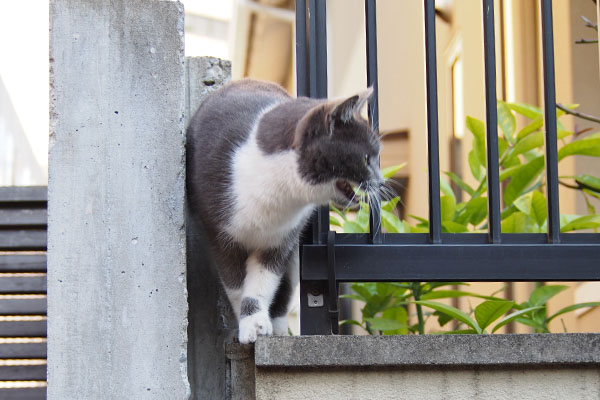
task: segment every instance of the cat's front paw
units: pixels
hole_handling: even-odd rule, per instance
[[[273,331],[272,323],[269,317],[268,313],[263,313],[260,312],[244,317],[239,321],[239,342],[243,344],[254,343],[259,335],[272,335]]]

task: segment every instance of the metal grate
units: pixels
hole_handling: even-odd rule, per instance
[[[47,187],[0,187],[0,399],[46,399],[46,393],[47,319],[46,286],[46,242],[47,220]]]
[[[488,205],[488,233],[457,234],[442,233],[441,222],[439,150],[436,59],[435,0],[424,0],[425,54],[427,97],[429,208],[429,234],[386,234],[376,230],[380,210],[371,208],[371,234],[337,234],[329,231],[328,207],[321,207],[312,219],[311,234],[301,245],[301,334],[324,334],[337,333],[337,290],[339,282],[368,281],[564,281],[600,280],[600,268],[597,260],[600,253],[600,234],[584,233],[561,235],[558,192],[558,170],[552,12],[552,0],[541,0],[544,97],[544,109],[548,215],[547,234],[501,234],[501,222],[496,95],[494,0],[482,0],[483,8],[485,78]],[[326,2],[321,0],[296,0],[296,36],[298,96],[327,97]],[[367,83],[375,89],[374,99],[369,105],[369,119],[372,126],[378,126],[377,50],[375,0],[365,0],[367,47]]]

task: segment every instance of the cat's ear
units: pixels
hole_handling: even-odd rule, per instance
[[[366,90],[362,92],[358,95],[358,100],[355,106],[354,111],[357,115],[361,115],[363,109],[367,103],[369,101],[370,101],[373,95],[374,91],[372,86]]]
[[[339,123],[348,123],[353,117],[356,107],[357,102],[358,104],[359,98],[358,94],[348,98],[336,106],[330,113],[330,123],[332,126]]]
[[[368,89],[356,95],[349,97],[337,105],[330,113],[331,122],[335,124],[339,122],[344,123],[348,123],[353,118],[359,118],[364,107],[371,98],[373,94],[373,87],[369,87]]]

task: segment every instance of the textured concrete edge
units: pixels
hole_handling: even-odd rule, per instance
[[[438,335],[416,336],[309,336],[287,337],[260,337],[255,345],[255,364],[258,369],[262,368],[363,367],[390,367],[417,368],[442,366],[447,367],[525,367],[530,368],[560,366],[577,367],[600,366],[600,334],[512,334],[510,335]]]
[[[180,154],[181,160],[181,167],[179,175],[182,180],[182,199],[184,203],[182,209],[185,214],[185,206],[186,156],[185,149],[186,137],[187,87],[185,47],[185,12],[183,3],[178,0],[171,6],[177,8],[178,13],[177,24],[177,31],[179,35],[179,49],[178,54],[181,67],[180,79],[183,90],[181,94],[181,101],[179,121],[180,133],[182,140],[182,145]],[[182,381],[184,386],[186,399],[191,398],[192,393],[188,371],[188,331],[189,319],[188,321],[189,309],[187,283],[187,260],[184,267],[182,286],[185,299],[185,316],[181,324],[181,335],[182,339],[180,349],[179,367]],[[181,231],[183,232],[184,261],[187,259],[186,223],[184,215]]]

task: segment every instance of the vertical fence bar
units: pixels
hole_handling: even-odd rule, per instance
[[[486,101],[487,165],[488,201],[488,229],[489,241],[492,243],[499,243],[501,234],[500,215],[499,163],[498,149],[497,110],[496,88],[495,47],[494,8],[494,0],[483,0],[484,49],[485,65],[485,97]]]
[[[326,22],[326,2],[322,0],[309,0],[309,64],[309,96],[315,98],[327,98],[327,45]],[[318,208],[313,218],[313,243],[322,243],[326,240],[325,236],[329,228],[329,210],[328,206],[323,206]]]
[[[316,44],[317,40],[316,7],[316,0],[309,0],[308,14],[309,36],[309,96],[315,98],[317,97],[317,48]]]
[[[307,48],[306,10],[306,0],[296,0],[296,69],[297,93],[297,97],[309,95],[308,55]]]
[[[367,80],[367,85],[373,88],[374,92],[368,106],[368,115],[370,125],[374,132],[378,131],[379,124],[378,103],[378,77],[377,54],[376,5],[375,0],[365,0],[365,12],[366,32]],[[370,231],[370,239],[372,243],[381,243],[381,216],[380,203],[370,202],[370,209],[369,221]]]
[[[555,93],[555,73],[554,62],[553,33],[552,0],[541,0],[542,34],[543,60],[544,100],[544,114],[545,130],[546,170],[548,213],[548,240],[551,244],[560,242],[560,225],[558,181],[557,136],[556,102]]]
[[[427,94],[428,154],[429,198],[429,227],[430,241],[433,243],[441,243],[441,218],[440,195],[439,149],[438,124],[437,86],[436,59],[436,40],[435,17],[435,0],[424,0],[425,24],[425,51]]]
[[[321,98],[326,98],[328,94],[327,86],[328,82],[327,71],[327,44],[326,21],[326,1],[322,0],[318,0],[316,3],[315,13],[316,37],[315,36],[316,56],[315,61],[317,65],[316,72],[316,97]],[[318,221],[319,240],[324,241],[329,230],[329,205],[320,207],[318,211]]]
[[[317,87],[317,98],[326,98],[328,94],[327,89],[328,80],[327,73],[327,43],[326,20],[326,1],[322,0],[318,0],[316,3],[315,15],[316,25],[316,36],[315,40],[316,44],[316,53],[317,73],[316,77]]]

